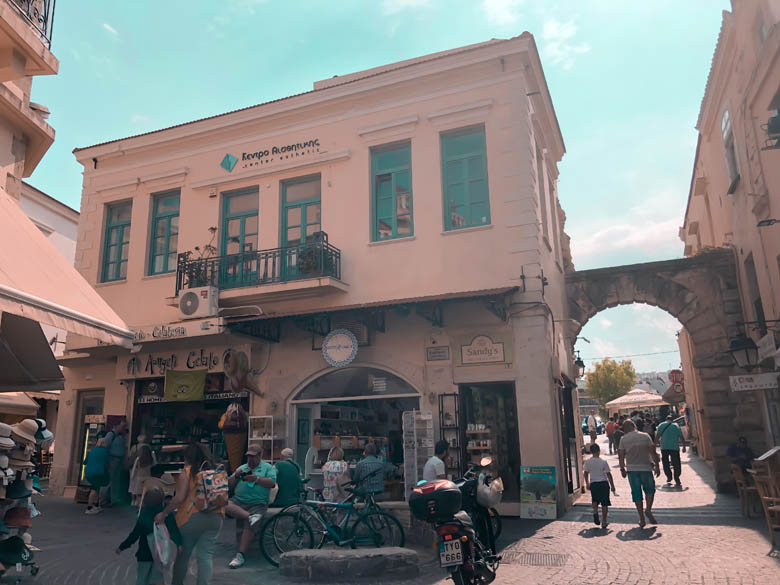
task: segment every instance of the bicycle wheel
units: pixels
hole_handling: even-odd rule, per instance
[[[324,523],[322,518],[316,510],[317,509],[303,503],[296,503],[288,506],[281,510],[281,513],[287,513],[299,516],[304,519],[312,530],[314,537],[314,548],[322,548],[326,540],[328,534],[327,527]]]
[[[351,548],[364,547],[403,547],[405,542],[405,536],[403,528],[398,520],[393,516],[385,512],[370,512],[360,516],[353,524],[350,539]]]
[[[314,538],[311,527],[301,515],[285,513],[278,513],[266,522],[261,529],[259,536],[261,549],[266,559],[274,566],[278,566],[281,554],[297,550],[314,548]]]

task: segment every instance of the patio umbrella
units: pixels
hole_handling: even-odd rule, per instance
[[[670,404],[657,394],[636,388],[624,395],[607,403],[606,406],[610,411],[617,410],[634,408],[638,409],[657,406],[667,405]]]

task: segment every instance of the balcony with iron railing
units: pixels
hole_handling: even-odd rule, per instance
[[[176,297],[181,290],[199,287],[212,286],[220,288],[220,299],[235,299],[272,293],[284,295],[286,291],[307,292],[314,294],[319,290],[333,289],[344,290],[346,285],[341,284],[341,251],[329,243],[327,234],[320,232],[304,243],[267,250],[256,250],[214,257],[195,258],[189,253],[178,254],[176,281]],[[223,292],[251,287],[264,287],[250,291],[223,294]]]
[[[15,7],[20,14],[38,34],[48,49],[51,47],[51,40],[52,36],[55,4],[55,0],[6,0],[9,4]]]

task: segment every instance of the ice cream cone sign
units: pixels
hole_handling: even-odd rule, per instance
[[[249,391],[263,398],[265,394],[259,389],[258,377],[249,367],[249,359],[247,355],[244,351],[233,349],[228,349],[223,353],[224,387],[225,392],[236,392]]]

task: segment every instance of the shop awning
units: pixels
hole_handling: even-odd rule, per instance
[[[120,345],[128,348],[132,346],[133,334],[122,320],[28,218],[16,202],[4,191],[0,190],[0,250],[4,250],[0,257],[0,310],[21,316],[113,345]]]
[[[44,391],[40,392],[34,391],[28,391],[24,393],[29,397],[33,399],[44,400],[59,401],[60,397],[60,391]]]
[[[39,407],[36,403],[22,392],[7,392],[0,395],[0,413],[27,416],[34,416],[38,413]]]
[[[0,315],[0,392],[15,392],[21,390],[51,390],[64,388],[64,377],[38,322],[3,311]]]

